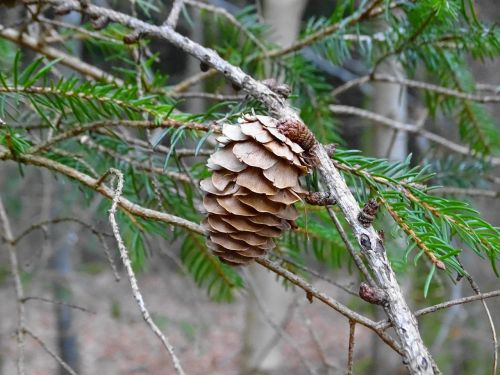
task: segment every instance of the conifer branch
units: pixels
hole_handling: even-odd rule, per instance
[[[23,33],[11,28],[7,28],[0,24],[0,37],[5,39],[41,54],[52,60],[60,59],[60,63],[82,74],[82,75],[91,77],[96,80],[105,82],[114,83],[119,86],[124,84],[122,80],[106,72],[75,57],[48,45],[42,43],[27,34]]]

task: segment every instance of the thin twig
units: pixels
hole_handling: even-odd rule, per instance
[[[484,298],[481,298],[481,304],[483,305],[485,312],[487,316],[491,331],[493,346],[493,358],[492,375],[497,375],[498,357],[498,342],[496,334],[496,328],[489,308]],[[470,274],[465,269],[461,261],[458,256],[455,257],[465,273],[465,277],[473,291],[478,295],[482,295],[479,286]]]
[[[266,47],[262,43],[254,34],[250,32],[230,13],[226,9],[209,4],[203,3],[200,1],[189,0],[185,0],[185,3],[200,9],[206,10],[213,13],[222,15],[224,17],[232,24],[238,29],[242,31],[246,36],[249,39],[262,51],[266,51]]]
[[[117,178],[117,183],[113,194],[112,203],[109,213],[109,219],[120,253],[121,258],[129,279],[133,295],[137,303],[143,317],[154,333],[160,340],[167,350],[172,360],[175,371],[179,375],[185,375],[184,371],[177,356],[176,356],[173,348],[168,339],[157,326],[152,319],[146,306],[138,285],[127,250],[123,242],[115,216],[123,189],[124,181],[123,175],[121,171],[112,168],[108,171]]]
[[[0,37],[35,51],[47,57],[52,60],[60,59],[60,64],[64,65],[86,76],[91,77],[96,80],[114,83],[118,86],[124,85],[122,80],[87,63],[73,56],[47,45],[41,44],[34,38],[26,34],[10,28],[7,28],[0,24]]]
[[[459,195],[475,197],[481,197],[497,199],[500,198],[500,191],[490,190],[475,188],[463,188],[448,186],[444,186],[442,187],[438,187],[428,191],[430,194],[437,195],[442,195],[446,194],[455,195]]]
[[[361,315],[335,300],[329,296],[317,290],[312,286],[296,275],[266,258],[258,258],[256,262],[271,270],[302,289],[311,296],[321,301],[346,317],[372,330],[387,344],[398,353],[402,354],[401,349],[397,343],[389,336],[385,334],[381,334],[380,330],[375,329],[374,322],[364,316]]]
[[[98,230],[93,226],[83,221],[78,218],[72,217],[64,217],[62,218],[57,218],[48,220],[44,220],[40,222],[31,225],[15,238],[13,239],[12,244],[15,245],[21,241],[25,236],[29,235],[32,231],[36,230],[40,230],[44,231],[44,226],[50,224],[57,224],[69,222],[74,222],[79,224],[89,230],[95,235],[102,246],[107,259],[113,272],[114,277],[116,281],[119,281],[120,279],[114,260],[108,245],[104,238],[104,236],[112,237],[112,235],[108,233],[104,233]]]
[[[343,105],[330,105],[329,107],[332,112],[339,114],[347,114],[365,118],[386,126],[399,130],[420,135],[421,136],[450,150],[463,155],[474,155],[474,151],[467,147],[453,142],[448,139],[435,134],[415,125],[403,123],[378,114],[373,112],[355,107]],[[493,165],[500,165],[500,157],[490,157],[486,159]]]
[[[160,144],[156,145],[152,151],[149,147],[149,142],[137,138],[129,137],[125,135],[120,138],[125,142],[135,146],[141,151],[149,153],[158,153],[163,156],[170,153],[171,148],[164,146]],[[175,153],[178,158],[184,157],[209,156],[215,152],[211,149],[201,149],[197,151],[196,149],[184,148],[175,148]],[[105,130],[101,132],[101,130],[97,128],[97,132],[102,134],[109,135]]]
[[[80,142],[85,145],[92,149],[98,150],[100,152],[108,155],[117,160],[121,160],[139,170],[145,171],[153,174],[154,175],[163,175],[182,182],[193,183],[188,175],[178,172],[173,171],[169,171],[159,167],[155,167],[150,165],[146,165],[138,161],[134,160],[130,158],[94,142],[87,136],[80,137]]]
[[[4,234],[4,236],[7,242],[6,244],[9,255],[10,266],[14,281],[17,309],[17,328],[16,332],[17,342],[17,367],[18,375],[25,375],[25,344],[24,340],[25,328],[25,310],[23,301],[24,297],[24,290],[21,279],[20,272],[16,250],[13,244],[13,236],[9,219],[5,210],[3,202],[0,196],[0,220]]]
[[[71,367],[70,365],[66,363],[66,362],[47,346],[43,340],[42,340],[37,336],[30,330],[28,328],[24,328],[24,333],[29,336],[41,346],[55,361],[71,375],[78,375]]]
[[[376,286],[376,285],[371,275],[366,267],[363,262],[357,251],[355,250],[334,211],[331,207],[326,207],[327,211],[330,217],[337,229],[341,237],[341,238],[349,252],[355,263],[357,267],[364,276],[368,283],[372,286]]]
[[[184,0],[174,0],[171,10],[168,17],[164,23],[164,25],[166,25],[175,29],[177,25],[180,13],[182,9],[184,4]]]
[[[300,264],[290,259],[283,256],[277,254],[273,254],[273,257],[275,257],[282,261],[287,263],[300,270],[308,273],[319,279],[324,281],[337,287],[349,294],[354,296],[358,296],[358,292],[352,289],[345,285],[341,284],[310,268]]]
[[[388,10],[386,6],[375,7],[381,2],[377,0],[374,0],[364,7],[362,6],[350,16],[338,22],[323,28],[314,33],[313,33],[285,48],[278,48],[265,53],[263,57],[268,58],[277,58],[297,51],[309,45],[313,44],[326,37],[353,24],[358,23],[363,20],[377,16]],[[400,2],[394,2],[388,5],[390,9],[399,6]]]
[[[302,354],[302,352],[294,340],[285,332],[283,328],[272,319],[269,312],[264,305],[261,299],[257,288],[250,273],[246,267],[243,271],[247,282],[255,299],[257,306],[261,312],[262,315],[268,323],[273,329],[287,344],[291,346],[299,357],[304,366],[309,374],[313,375],[317,374],[316,370],[313,367],[309,362]]]
[[[347,375],[352,375],[353,371],[354,354],[355,338],[355,330],[356,322],[351,320],[349,322],[349,335],[348,354],[347,371]]]
[[[415,311],[414,316],[418,317],[432,313],[457,305],[464,304],[486,299],[500,296],[500,290],[496,290],[491,292],[483,293],[479,294],[447,301],[442,303],[431,306]],[[384,330],[391,327],[391,323],[387,321],[383,321],[378,323],[377,322],[377,327]]]
[[[329,361],[321,344],[316,331],[315,331],[311,321],[307,315],[300,308],[299,312],[313,342],[317,352],[327,373],[329,369],[333,369],[340,370],[334,365]]]
[[[168,93],[173,94],[181,93],[186,91],[192,86],[196,84],[201,81],[205,80],[214,76],[218,73],[216,69],[209,69],[208,71],[199,73],[191,76],[175,85],[171,87]]]
[[[90,310],[87,308],[72,304],[61,301],[46,298],[34,296],[26,296],[28,297],[24,297],[22,301],[25,302],[32,300],[34,300],[48,303],[56,305],[68,306],[68,307],[88,313],[93,315],[97,315],[95,311]]]
[[[293,317],[293,313],[298,305],[297,296],[296,294],[293,301],[288,306],[286,314],[282,321],[280,325],[280,330],[276,331],[273,337],[268,341],[266,345],[261,347],[260,349],[254,357],[256,358],[255,363],[261,363],[265,360],[268,355],[275,347],[278,344],[281,337],[280,332],[284,331],[290,322]]]
[[[203,92],[183,92],[179,93],[176,93],[169,95],[176,99],[193,99],[191,98],[200,99],[206,99],[222,101],[240,101],[245,99],[246,95],[236,94],[232,95],[226,94],[222,94]]]
[[[55,144],[90,131],[94,131],[105,128],[113,130],[121,126],[133,128],[155,129],[158,128],[178,128],[182,127],[188,129],[204,131],[212,131],[216,133],[220,132],[220,127],[213,125],[209,125],[197,123],[179,121],[167,119],[158,124],[153,121],[143,120],[119,120],[97,121],[74,127],[68,130],[58,134],[48,140],[44,143],[32,146],[28,152],[34,154],[48,149]]]
[[[368,75],[360,77],[355,80],[349,82],[348,85],[344,85],[336,89],[331,94],[335,96],[344,91],[358,85],[371,81],[392,83],[404,86],[422,89],[426,91],[430,91],[447,96],[466,100],[475,101],[481,103],[495,103],[500,102],[500,95],[481,95],[474,93],[468,93],[453,89],[425,82],[393,76],[388,74],[376,73],[377,74]]]

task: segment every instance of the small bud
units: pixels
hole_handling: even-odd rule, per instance
[[[384,242],[385,242],[385,232],[382,230],[378,230],[377,232],[381,241]]]
[[[369,227],[374,220],[378,209],[379,205],[375,199],[370,199],[365,205],[361,212],[360,212],[358,216],[358,220],[362,225],[362,226],[366,228]]]
[[[441,260],[437,260],[435,263],[435,265],[437,268],[441,270],[445,270],[446,268],[445,264]]]
[[[331,144],[324,145],[324,148],[327,154],[330,158],[333,158],[334,154],[335,154],[337,145],[333,143]]]
[[[312,192],[305,196],[305,198],[306,202],[312,205],[323,206],[327,206],[332,205],[336,203],[336,199],[334,197],[330,196],[330,192]]]
[[[90,4],[90,0],[79,0],[80,5],[82,9],[84,9],[88,8]]]
[[[202,61],[199,66],[201,71],[203,72],[207,72],[210,68],[210,67],[207,63]]]
[[[233,89],[234,90],[238,92],[239,91],[243,88],[242,87],[236,83],[232,82],[231,85]]]
[[[99,17],[91,19],[91,23],[92,27],[96,30],[101,30],[105,28],[109,23],[110,22],[109,18],[103,15]]]
[[[360,298],[372,304],[380,305],[384,305],[387,301],[387,296],[383,290],[372,286],[364,282],[360,284],[359,293]]]
[[[310,304],[311,303],[312,305],[313,301],[313,297],[314,297],[312,293],[308,291],[306,291],[306,297]]]
[[[137,43],[141,36],[141,34],[139,31],[135,30],[134,31],[128,34],[123,37],[123,42],[126,44],[132,44]]]

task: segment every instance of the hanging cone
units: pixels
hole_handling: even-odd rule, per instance
[[[208,159],[207,167],[214,172],[211,177],[201,181],[200,186],[205,193],[203,204],[209,215],[203,224],[208,233],[207,247],[224,262],[231,265],[244,265],[263,255],[275,246],[273,239],[278,237],[285,231],[295,226],[294,220],[299,216],[292,204],[301,200],[305,193],[299,183],[299,176],[309,172],[310,167],[305,158],[304,146],[310,146],[311,139],[304,135],[301,146],[288,138],[281,122],[268,116],[243,115],[236,125],[225,124],[222,129],[223,135],[217,138],[221,148]]]

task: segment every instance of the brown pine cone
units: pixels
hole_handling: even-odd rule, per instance
[[[245,115],[237,125],[224,124],[222,131],[223,135],[217,139],[222,146],[220,150],[211,155],[207,162],[207,167],[213,171],[212,176],[200,182],[201,188],[205,193],[203,204],[208,214],[203,224],[208,232],[207,246],[224,262],[233,265],[244,265],[263,255],[275,246],[273,239],[278,237],[285,231],[293,227],[298,214],[292,204],[304,197],[305,191],[299,186],[299,176],[308,172],[309,168],[303,157],[304,149],[296,143],[290,140],[277,129],[278,121],[270,117],[255,115]]]
[[[277,126],[278,130],[292,141],[296,143],[302,147],[306,152],[312,149],[316,142],[316,140],[312,132],[306,127],[304,123],[296,119],[287,118],[280,120]]]

